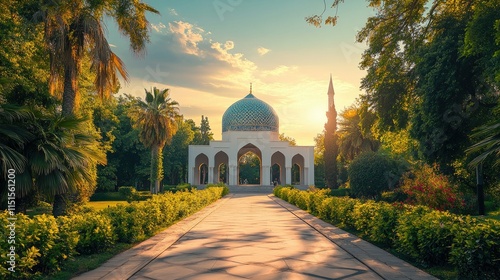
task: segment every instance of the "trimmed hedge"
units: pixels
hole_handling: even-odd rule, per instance
[[[30,218],[23,214],[17,214],[15,224],[15,244],[8,244],[7,238],[0,238],[0,247],[2,251],[0,258],[0,279],[34,279],[42,275],[48,275],[59,270],[64,261],[78,254],[91,254],[100,252],[113,245],[116,241],[130,243],[143,240],[153,235],[162,229],[189,215],[194,213],[228,193],[228,187],[212,187],[202,191],[195,190],[155,195],[147,201],[133,202],[128,205],[119,205],[105,209],[101,211],[88,210],[68,216],[55,218],[47,215],[40,215]],[[13,273],[7,270],[9,257],[7,253],[10,246],[15,246],[15,272]],[[8,225],[10,215],[5,211],[0,213],[0,220],[3,224]],[[10,230],[6,225],[0,231],[4,237],[9,236]]]
[[[287,201],[316,216],[340,227],[356,229],[361,236],[371,241],[384,244],[412,258],[423,265],[428,266],[449,264],[457,269],[460,279],[495,279],[500,273],[500,221],[478,219],[468,216],[458,215],[445,211],[434,210],[424,206],[415,206],[400,204],[390,204],[386,202],[363,201],[358,199],[333,197],[322,191],[305,191],[284,187],[277,187],[274,191],[275,196]]]

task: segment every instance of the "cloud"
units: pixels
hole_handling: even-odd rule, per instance
[[[157,23],[159,24],[155,24],[151,23],[151,26],[153,30],[159,33],[162,33],[163,31],[166,27],[162,22]]]
[[[262,75],[265,77],[266,76],[278,76],[282,74],[286,73],[290,71],[294,71],[298,69],[298,67],[296,66],[292,66],[280,65],[275,68],[270,70],[266,70],[262,71]]]
[[[261,47],[257,48],[257,50],[258,54],[262,56],[270,52],[272,50],[262,47]]]
[[[199,42],[203,41],[203,37],[202,34],[204,30],[191,24],[187,22],[179,21],[169,22],[169,30],[174,36],[174,38],[186,54],[200,55],[198,47]]]
[[[178,16],[178,15],[177,11],[173,8],[170,8],[169,10],[169,14],[174,16]]]

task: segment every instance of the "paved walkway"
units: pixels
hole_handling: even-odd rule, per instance
[[[159,279],[163,280],[184,279],[218,280],[229,279],[282,279],[286,280],[303,279],[437,279],[370,244],[322,221],[295,207],[271,195],[261,194],[231,194],[194,215],[133,248],[114,257],[98,269],[88,272],[74,279]]]

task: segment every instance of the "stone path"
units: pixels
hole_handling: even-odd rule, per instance
[[[364,279],[437,279],[376,247],[371,244],[328,224],[289,204],[271,195],[261,194],[237,194],[230,195],[183,221],[171,227],[158,235],[115,257],[97,269],[86,273],[74,279],[186,279],[218,280],[229,279]]]

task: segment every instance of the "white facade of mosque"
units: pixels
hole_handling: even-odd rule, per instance
[[[189,145],[188,182],[194,185],[202,185],[206,183],[214,183],[223,182],[229,185],[243,185],[247,182],[239,178],[240,163],[239,159],[248,152],[253,152],[260,160],[260,185],[274,185],[272,183],[302,185],[314,185],[314,146],[292,146],[286,141],[279,140],[279,117],[271,106],[249,93],[246,97],[234,103],[227,109],[222,118],[222,141],[211,141],[209,145]],[[292,169],[295,171],[292,179]]]

